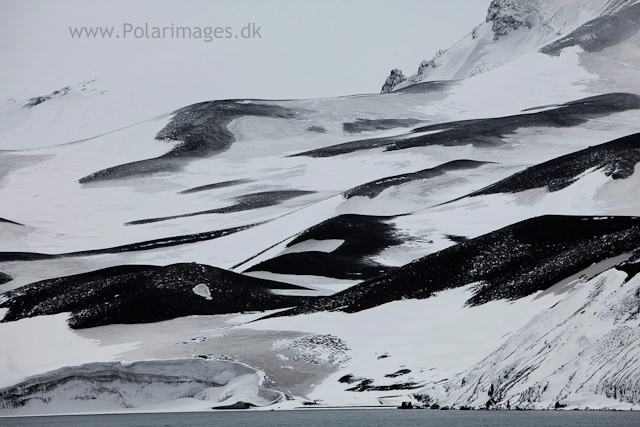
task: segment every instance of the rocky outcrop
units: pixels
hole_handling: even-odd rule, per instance
[[[539,2],[532,0],[493,0],[489,7],[486,19],[486,22],[491,22],[494,35],[493,41],[496,41],[514,31],[524,28],[530,29],[538,22],[542,19]]]
[[[393,69],[382,87],[381,93],[388,93],[392,91],[398,84],[406,80],[406,77],[403,75],[402,70],[397,69]]]

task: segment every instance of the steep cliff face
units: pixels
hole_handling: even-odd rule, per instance
[[[590,401],[591,405],[611,399],[628,404],[640,404],[640,277],[634,274],[638,271],[638,264],[627,264],[606,271],[590,280],[579,279],[561,284],[548,292],[567,294],[561,302],[536,316],[524,327],[510,336],[502,346],[484,360],[452,380],[420,391],[441,405],[484,407],[495,407],[503,409],[551,409],[561,407],[584,407],[584,402]]]
[[[515,31],[523,28],[530,29],[539,24],[543,18],[540,2],[537,0],[493,0],[490,5],[487,13],[486,22],[491,23],[494,35],[493,40],[497,41],[501,38],[507,36],[511,31]]]

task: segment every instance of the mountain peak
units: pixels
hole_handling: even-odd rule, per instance
[[[493,40],[496,41],[507,35],[512,31],[518,30],[522,28],[530,29],[543,20],[539,2],[534,0],[493,0],[490,5],[487,13],[486,22],[492,23],[492,30],[494,34]]]
[[[597,1],[575,0],[493,0],[489,6],[485,20],[460,41],[448,49],[438,51],[431,60],[423,60],[415,74],[400,80],[395,74],[390,75],[382,88],[382,93],[386,93],[422,82],[465,79],[499,67],[524,55],[538,50],[549,44],[570,34],[588,22],[604,17],[624,14],[629,6],[638,4],[638,0],[601,0]]]

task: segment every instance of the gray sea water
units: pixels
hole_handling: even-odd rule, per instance
[[[214,427],[218,426],[231,427],[239,426],[258,427],[316,427],[339,426],[370,427],[396,427],[415,426],[438,427],[550,427],[558,426],[579,427],[602,427],[609,426],[640,427],[640,412],[614,411],[450,411],[424,410],[389,410],[303,410],[281,411],[242,411],[201,413],[159,414],[92,415],[8,418],[0,418],[0,426],[95,427]]]

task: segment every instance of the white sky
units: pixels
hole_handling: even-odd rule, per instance
[[[229,98],[309,98],[378,92],[391,68],[401,68],[406,75],[413,74],[422,59],[430,59],[437,50],[451,46],[484,20],[490,0],[348,0],[317,0],[115,1],[68,1],[0,0],[0,97],[5,98],[25,98],[45,94],[62,87],[97,78],[112,82],[129,82],[120,97],[162,91],[170,101],[166,107],[178,107],[201,100]],[[261,29],[262,40],[214,40],[209,43],[199,40],[139,40],[135,39],[85,40],[71,39],[68,26],[113,26],[120,33],[124,22],[137,26],[147,23],[151,26],[231,26],[236,29],[254,21]]]

